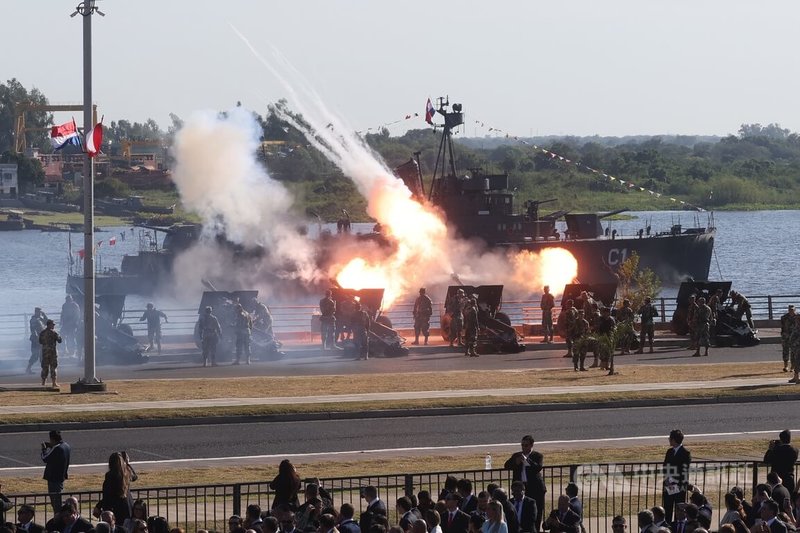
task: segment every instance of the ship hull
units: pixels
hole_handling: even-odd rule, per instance
[[[578,280],[582,283],[592,284],[601,283],[612,283],[618,281],[616,272],[620,264],[635,253],[639,256],[639,269],[649,268],[657,275],[664,286],[676,286],[690,278],[696,281],[707,280],[709,275],[715,237],[715,230],[711,229],[703,233],[654,236],[639,238],[595,239],[560,241],[540,241],[515,244],[507,243],[505,246],[538,252],[546,248],[562,248],[568,250],[578,261]]]

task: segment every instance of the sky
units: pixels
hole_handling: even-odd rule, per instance
[[[725,135],[736,132],[742,123],[775,123],[800,132],[800,71],[797,67],[799,3],[795,0],[567,0],[544,2],[536,0],[407,0],[391,2],[383,0],[99,0],[98,5],[107,16],[93,18],[94,98],[106,120],[156,121],[166,128],[171,112],[183,118],[198,110],[226,110],[238,102],[263,115],[268,104],[286,96],[286,90],[238,37],[234,27],[269,61],[274,61],[273,49],[278,50],[347,124],[360,131],[401,120],[388,128],[392,134],[426,126],[423,119],[426,99],[447,95],[464,106],[466,118],[462,136],[483,136],[491,126],[514,135],[596,135],[671,134]],[[17,78],[26,88],[38,87],[55,104],[82,102],[81,17],[69,18],[78,0],[6,0],[3,39],[7,46],[0,62],[0,79]],[[415,112],[421,117],[403,120]]]

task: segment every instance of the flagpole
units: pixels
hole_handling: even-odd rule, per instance
[[[106,390],[106,384],[96,377],[95,344],[95,296],[93,196],[94,170],[93,159],[85,152],[83,165],[84,213],[84,300],[83,304],[84,318],[84,377],[71,384],[71,393],[80,393]],[[83,117],[84,133],[89,132],[94,125],[92,121],[92,43],[91,28],[92,16],[96,11],[102,16],[95,4],[95,0],[83,0],[70,17],[80,14],[83,18]]]

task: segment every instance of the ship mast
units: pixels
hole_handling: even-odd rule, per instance
[[[452,138],[452,129],[463,124],[463,118],[462,105],[458,103],[452,104],[452,111],[448,111],[449,103],[449,97],[438,97],[438,107],[437,112],[444,117],[445,121],[435,164],[429,196],[429,200],[436,204],[442,195],[446,186],[447,173],[449,170],[449,177],[455,178],[457,174],[456,170]]]

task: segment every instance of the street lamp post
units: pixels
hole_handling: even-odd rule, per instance
[[[93,198],[94,170],[93,160],[87,152],[84,156],[83,175],[84,203],[84,263],[83,267],[84,277],[84,377],[69,386],[72,393],[94,392],[106,390],[106,385],[95,375],[95,303]],[[93,128],[92,100],[92,50],[91,27],[92,15],[96,12],[102,16],[105,16],[97,7],[94,0],[85,0],[79,4],[71,17],[80,14],[83,18],[83,116],[84,134]]]

